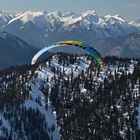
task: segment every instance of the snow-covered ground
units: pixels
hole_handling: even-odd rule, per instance
[[[140,129],[140,105],[139,103],[138,110],[138,123]]]
[[[46,110],[46,103],[45,96],[41,91],[40,89],[41,83],[37,77],[35,80],[35,81],[34,85],[32,82],[31,84],[30,99],[26,100],[24,104],[26,107],[26,109],[32,108],[33,109],[38,109],[42,115],[44,115],[49,128],[52,128],[54,124],[55,128],[55,129],[52,133],[48,132],[49,136],[50,134],[50,139],[52,136],[53,140],[60,140],[60,135],[56,122],[55,118],[54,118],[51,106],[48,106]],[[40,101],[40,104],[35,101],[38,100]]]
[[[137,63],[137,61],[135,61],[131,60],[129,64],[128,63],[126,71],[124,66],[119,66],[118,68],[118,65],[107,65],[100,71],[98,81],[103,82],[105,78],[109,76],[110,74],[114,76],[116,71],[118,73],[116,74],[122,75],[123,73],[130,74],[128,73],[132,74],[134,70],[134,65],[138,64]]]
[[[55,84],[54,80],[54,76],[56,79],[60,78],[60,73],[64,73],[63,74],[62,76],[63,80],[67,80],[71,78],[72,71],[73,73],[73,78],[75,78],[79,76],[82,72],[86,72],[91,63],[91,60],[87,60],[87,58],[83,56],[84,57],[79,57],[79,58],[78,62],[74,62],[74,64],[70,64],[60,65],[57,56],[55,56],[57,55],[53,56],[50,62],[50,65],[48,61],[45,64],[41,65],[37,68],[35,72],[35,76],[29,81],[28,85],[30,85],[30,87],[29,98],[24,101],[23,106],[25,106],[27,110],[31,108],[39,111],[45,118],[47,125],[50,130],[53,126],[55,127],[54,131],[50,131],[48,130],[49,137],[53,139],[54,140],[60,140],[61,138],[60,129],[57,123],[57,113],[54,109],[51,104],[50,98],[51,90],[52,86]],[[96,87],[98,88],[101,83],[104,82],[105,78],[110,79],[108,78],[110,75],[113,76],[117,73],[120,77],[124,73],[128,75],[129,73],[132,74],[134,70],[134,66],[138,63],[135,61],[130,61],[127,66],[121,65],[112,65],[114,64],[107,65],[100,71],[98,77],[95,72],[95,76],[94,79]],[[7,128],[10,132],[10,127],[11,127],[9,123],[4,117],[2,111],[0,114],[0,124],[2,121],[2,125],[0,125],[0,135],[1,137],[3,133],[2,128]],[[139,97],[139,84],[137,83],[131,91],[133,92],[131,93],[136,99],[138,95]],[[124,137],[126,129],[125,125],[124,123],[124,127],[120,130],[119,131],[121,136]],[[86,94],[87,93],[87,89],[81,84],[82,85],[79,85],[81,92]],[[118,99],[116,106],[117,109],[120,110],[122,109],[122,105],[120,103],[121,99]],[[138,121],[139,127],[140,129],[140,105],[139,103],[138,112],[139,112],[138,117]],[[127,111],[121,115],[126,118],[128,117],[128,113]],[[93,99],[87,96],[87,98],[89,98],[89,102],[93,102]],[[47,89],[47,92],[42,91],[43,87]],[[8,83],[2,83],[7,85],[5,86],[8,87]],[[9,78],[8,76],[7,79]]]
[[[0,136],[1,136],[5,135],[3,131],[1,130],[4,128],[8,129],[9,132],[11,128],[11,127],[9,123],[5,118],[3,115],[3,113],[0,113]],[[2,122],[2,126],[1,124]]]
[[[55,126],[55,130],[51,135],[50,133],[50,138],[52,134],[52,136],[54,140],[59,140],[60,138],[60,134],[56,119],[57,112],[54,112],[56,111],[52,109],[49,98],[50,96],[51,90],[51,86],[54,84],[52,79],[55,75],[56,78],[59,78],[56,72],[52,71],[51,68],[60,69],[61,67],[61,71],[64,70],[64,75],[63,77],[66,81],[71,74],[72,70],[73,72],[73,77],[76,78],[81,72],[86,70],[86,68],[88,68],[91,62],[92,61],[88,61],[83,57],[80,58],[80,64],[76,63],[72,65],[71,64],[63,66],[59,64],[58,65],[58,60],[55,55],[52,59],[51,61],[50,68],[48,61],[44,66],[40,66],[36,72],[35,70],[37,77],[32,79],[30,82],[31,87],[30,96],[29,94],[30,98],[29,99],[25,101],[24,105],[25,105],[27,109],[31,108],[33,109],[37,109],[45,116],[46,120],[47,123],[50,128],[54,125]],[[46,81],[44,86],[47,86],[48,88],[48,99],[46,99],[45,94],[40,90],[44,80],[45,81],[48,79],[48,81],[47,83]],[[39,103],[37,101],[38,99]],[[47,110],[46,108],[47,105]],[[48,133],[49,135],[49,132]]]

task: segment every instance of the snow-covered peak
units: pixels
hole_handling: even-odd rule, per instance
[[[35,22],[36,20],[40,20],[40,17],[44,15],[43,14],[42,12],[36,12],[28,11],[28,12],[21,16],[21,20],[24,24],[25,23],[29,21]]]
[[[114,18],[123,22],[127,22],[126,21],[124,18],[117,14],[117,15],[112,16],[114,17]]]
[[[93,10],[89,10],[83,13],[82,14],[83,17],[87,16],[96,15],[97,15],[95,11]]]
[[[60,19],[58,18],[62,17],[62,13],[61,12],[57,10],[57,11],[52,12],[48,14],[48,15],[57,19]]]
[[[11,20],[10,20],[8,24],[10,24],[18,20],[24,24],[30,22],[34,23],[36,27],[42,28],[40,27],[48,26],[49,22],[47,17],[45,16],[44,12],[34,12],[30,10],[31,11],[28,11],[20,15],[15,18],[14,18]]]
[[[115,16],[107,15],[104,17],[106,21],[110,21],[108,20],[112,21],[110,20],[114,21],[125,22],[127,21],[119,15],[113,15]]]
[[[85,21],[90,23],[88,24],[95,23],[93,24],[98,24],[99,20],[100,20],[100,16],[94,11],[88,10],[90,11],[85,12],[81,14],[84,20],[87,20]]]
[[[31,12],[32,11],[28,11],[24,13],[10,20],[8,23],[9,24],[19,19],[20,20],[25,16]]]
[[[43,37],[43,41],[45,36],[45,41],[43,42],[46,42],[46,37],[49,37],[49,33],[51,32],[55,32],[54,35],[55,33],[61,31],[63,34],[63,32],[76,31],[82,31],[87,32],[87,34],[93,35],[99,37],[110,37],[114,36],[115,37],[120,36],[124,36],[128,34],[136,32],[138,29],[135,27],[131,25],[123,18],[119,15],[115,15],[113,16],[109,15],[105,16],[101,16],[97,13],[93,11],[90,10],[80,14],[70,13],[72,12],[66,13],[61,13],[60,11],[56,11],[49,13],[47,11],[41,12],[28,11],[24,13],[22,13],[16,16],[10,20],[8,24],[5,24],[2,31],[8,31],[6,32],[12,31],[9,33],[16,35],[19,33],[15,34],[15,31],[19,30],[20,31],[26,29],[30,30],[27,32],[32,32],[35,30],[34,27],[37,27],[37,34],[40,30],[41,43],[38,44],[42,44],[42,39]],[[24,34],[22,39],[26,41],[25,36]]]
[[[80,16],[72,12],[66,12],[68,13],[64,13],[63,16],[64,17],[75,17]]]
[[[100,18],[96,13],[95,11],[90,11],[91,10],[84,12],[85,13],[81,13],[80,15],[73,14],[75,13],[70,13],[64,14],[64,15],[61,19],[64,23],[66,26],[77,24],[79,24],[79,27],[86,28],[91,24],[98,24],[98,23],[100,19]]]

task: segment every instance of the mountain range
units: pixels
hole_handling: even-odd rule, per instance
[[[91,45],[97,49],[103,56],[110,55],[115,55],[121,57],[140,57],[140,25],[139,27],[140,21],[136,20],[128,22],[128,21],[119,15],[110,16],[112,15],[101,16],[94,11],[88,11],[80,14],[70,13],[72,12],[66,13],[62,13],[59,11],[49,13],[46,11],[42,12],[38,12],[30,11],[18,13],[7,13],[0,11],[0,32],[6,32],[11,34],[20,38],[32,46],[37,48],[41,48],[57,41],[64,40],[76,40],[83,41]]]

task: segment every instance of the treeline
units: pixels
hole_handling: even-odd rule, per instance
[[[57,121],[61,128],[62,139],[66,140],[69,139],[78,140],[76,139],[87,140],[106,140],[104,139],[113,140],[125,139],[130,140],[140,140],[140,130],[138,126],[138,112],[137,108],[139,104],[140,94],[140,60],[134,59],[133,61],[127,58],[125,59],[113,57],[106,57],[105,60],[106,65],[113,65],[117,66],[114,74],[108,74],[102,83],[99,84],[95,79],[99,74],[99,70],[96,63],[92,60],[88,69],[80,74],[77,78],[73,79],[73,71],[71,71],[71,75],[67,81],[60,79],[64,78],[60,76],[65,74],[63,71],[58,79],[54,78],[55,80],[53,88],[52,86],[51,100],[54,107],[57,113]],[[133,73],[128,73],[128,68],[131,63],[135,66]],[[60,62],[62,66],[68,58],[66,60],[64,55]],[[84,93],[81,89],[82,87],[87,90]],[[75,56],[71,57],[76,63]],[[87,60],[92,58],[88,57],[87,56]],[[136,65],[136,60],[138,62]]]
[[[2,140],[25,140],[23,139],[32,140],[47,140],[51,139],[49,134],[50,134],[54,131],[55,127],[49,128],[44,116],[36,109],[26,109],[23,105],[25,101],[31,98],[29,92],[31,92],[30,80],[35,84],[33,80],[39,76],[35,72],[45,67],[48,67],[50,71],[54,73],[54,77],[49,82],[49,77],[44,80],[39,88],[45,96],[46,104],[46,111],[48,104],[48,97],[50,99],[51,105],[56,114],[57,123],[60,129],[61,137],[62,140],[140,140],[140,129],[138,125],[138,112],[137,108],[140,100],[140,60],[136,59],[132,60],[128,58],[125,59],[113,57],[105,57],[105,64],[108,70],[104,72],[104,78],[101,83],[98,79],[100,75],[100,69],[96,61],[89,56],[82,56],[82,59],[76,55],[61,54],[57,54],[56,57],[50,57],[42,63],[31,66],[26,66],[12,67],[6,70],[0,72],[0,112],[9,124],[9,127],[4,127],[4,123],[2,117],[0,120],[0,129],[3,133],[0,138]],[[79,71],[79,75],[75,76],[73,68],[71,68],[69,75],[65,75],[65,67],[69,67],[72,65],[77,65],[81,65],[81,61],[85,63],[90,62],[89,67]],[[128,68],[132,63],[134,65],[134,69],[133,73],[129,73]],[[57,59],[59,66],[55,67],[52,64],[52,60],[54,60]],[[46,83],[51,83],[51,93],[49,97],[49,88]],[[116,66],[116,70],[112,73],[110,66],[112,67]],[[45,64],[47,60],[48,64]],[[41,104],[39,100],[37,102]]]
[[[31,140],[48,140],[50,139],[49,132],[52,132],[51,128],[48,129],[47,122],[46,124],[45,117],[38,110],[34,109],[28,109],[24,106],[24,102],[30,98],[29,93],[30,89],[31,91],[30,83],[29,83],[34,76],[34,73],[35,69],[31,66],[21,66],[19,67],[12,67],[4,71],[0,72],[0,123],[0,140],[26,140],[24,139]],[[1,119],[1,115],[3,116]]]

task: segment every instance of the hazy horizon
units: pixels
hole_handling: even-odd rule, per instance
[[[7,0],[3,0],[5,1],[0,1],[0,9],[5,12],[24,12],[29,10],[36,11],[45,11],[52,12],[57,10],[63,12],[61,13],[69,12],[73,12],[78,14],[89,10],[93,10],[97,12],[100,15],[114,15],[118,14],[128,20],[139,19],[140,17],[139,12],[140,14],[140,1],[138,0],[132,0],[134,1],[128,0],[119,0],[115,1],[113,0],[109,0],[105,2],[105,0],[94,0],[78,1],[70,0],[72,1],[59,0],[59,2],[55,0],[51,1],[51,0],[46,1],[44,0],[40,1],[28,0],[20,0],[20,3],[19,0],[13,0],[11,1]]]

